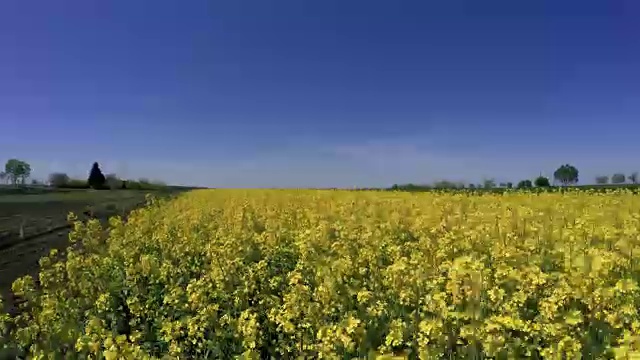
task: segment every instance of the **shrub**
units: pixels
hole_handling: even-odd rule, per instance
[[[535,179],[534,184],[537,187],[550,187],[550,182],[548,178],[543,176],[540,176]]]
[[[517,188],[521,189],[528,188],[532,188],[533,186],[531,181],[529,180],[523,180],[518,183]]]
[[[70,181],[70,180],[69,176],[65,173],[52,173],[51,175],[50,173],[48,180],[50,185],[57,188],[61,188],[66,186]]]
[[[88,189],[89,185],[87,181],[79,179],[71,179],[62,187],[66,188],[77,189]]]

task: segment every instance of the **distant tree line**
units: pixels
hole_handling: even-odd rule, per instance
[[[595,181],[596,179],[596,184],[603,185],[610,184],[608,183],[615,184],[623,184],[627,183],[634,184],[638,184],[638,172],[634,172],[627,176],[622,173],[615,173],[610,177],[606,175],[602,175],[596,176]]]
[[[544,188],[548,188],[555,184],[563,186],[576,186],[579,180],[579,171],[575,166],[568,164],[563,164],[553,174],[553,182],[547,177],[540,175],[532,180],[526,179],[519,181],[516,186],[517,189]],[[486,179],[480,184],[466,184],[462,182],[454,182],[441,180],[429,185],[406,184],[402,185],[395,184],[388,190],[417,191],[421,191],[433,189],[468,189],[472,190],[479,189],[509,189],[513,188],[513,183],[507,182],[502,182],[497,185],[494,179]],[[598,185],[605,185],[610,183],[615,185],[628,184],[638,184],[638,172],[634,172],[628,176],[622,173],[618,173],[614,174],[610,177],[604,175],[596,177],[595,182]]]
[[[163,188],[167,186],[163,181],[151,181],[145,178],[141,178],[137,180],[125,180],[112,173],[104,175],[98,163],[93,162],[87,179],[72,179],[65,173],[51,173],[48,178],[48,185],[55,188],[98,189],[120,189],[151,190]],[[510,189],[514,188],[513,183],[507,182],[496,183],[495,179],[485,179],[479,184],[467,184],[457,181],[440,180],[428,185],[406,184],[402,185],[394,184],[389,190],[422,191],[430,189]],[[26,185],[32,171],[31,165],[24,161],[15,158],[7,160],[4,171],[0,172],[0,183],[8,184],[16,186]],[[568,164],[563,164],[553,174],[553,183],[565,186],[577,185],[579,178],[579,171],[575,166]],[[638,185],[638,172],[634,172],[627,176],[623,173],[596,176],[595,183],[600,186],[610,184],[616,185],[629,184]],[[532,180],[526,179],[519,181],[515,187],[520,189],[552,187],[551,179],[541,175]],[[41,185],[34,178],[30,184]]]
[[[72,179],[65,173],[59,172],[53,173],[48,176],[48,185],[55,188],[78,189],[93,189],[100,190],[111,189],[154,190],[163,188],[167,186],[163,181],[151,181],[145,178],[137,180],[129,180],[121,179],[115,174],[110,174],[104,175],[98,163],[94,162],[91,168],[87,179]],[[31,166],[27,162],[16,159],[11,159],[6,162],[4,171],[0,172],[0,183],[3,183],[16,186],[24,186],[31,175],[32,170]],[[31,183],[41,185],[34,178]]]

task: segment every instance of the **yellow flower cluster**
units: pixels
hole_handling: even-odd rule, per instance
[[[169,201],[154,201],[131,215],[126,223],[119,218],[111,218],[107,236],[98,222],[77,223],[70,240],[83,246],[70,247],[64,260],[57,252],[42,260],[39,282],[27,277],[15,281],[13,291],[26,300],[17,318],[0,317],[0,325],[12,329],[4,342],[38,358],[144,359],[161,358],[376,358],[467,358],[632,359],[640,356],[640,198],[627,191],[487,194],[449,193],[410,194],[406,193],[292,190],[198,190]]]

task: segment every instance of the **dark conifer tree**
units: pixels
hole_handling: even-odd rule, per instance
[[[100,168],[98,163],[96,162],[95,161],[90,171],[88,182],[89,186],[95,189],[99,189],[104,187],[106,182],[106,179]]]

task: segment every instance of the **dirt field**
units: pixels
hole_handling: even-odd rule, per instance
[[[66,218],[70,211],[76,213],[82,220],[91,216],[106,222],[109,216],[118,215],[125,215],[133,209],[144,204],[146,192],[134,191],[84,191],[69,193],[56,193],[33,195],[0,195],[0,293],[5,301],[4,311],[13,312],[13,298],[10,290],[12,282],[17,278],[26,274],[37,275],[39,258],[48,254],[50,249],[55,248],[62,250],[68,246],[68,224]]]
[[[66,224],[66,218],[69,211],[81,215],[85,212],[92,212],[98,214],[124,214],[126,209],[131,205],[144,201],[145,192],[133,191],[83,191],[79,192],[55,193],[32,195],[0,195],[0,249],[10,246],[16,241],[49,231]]]

